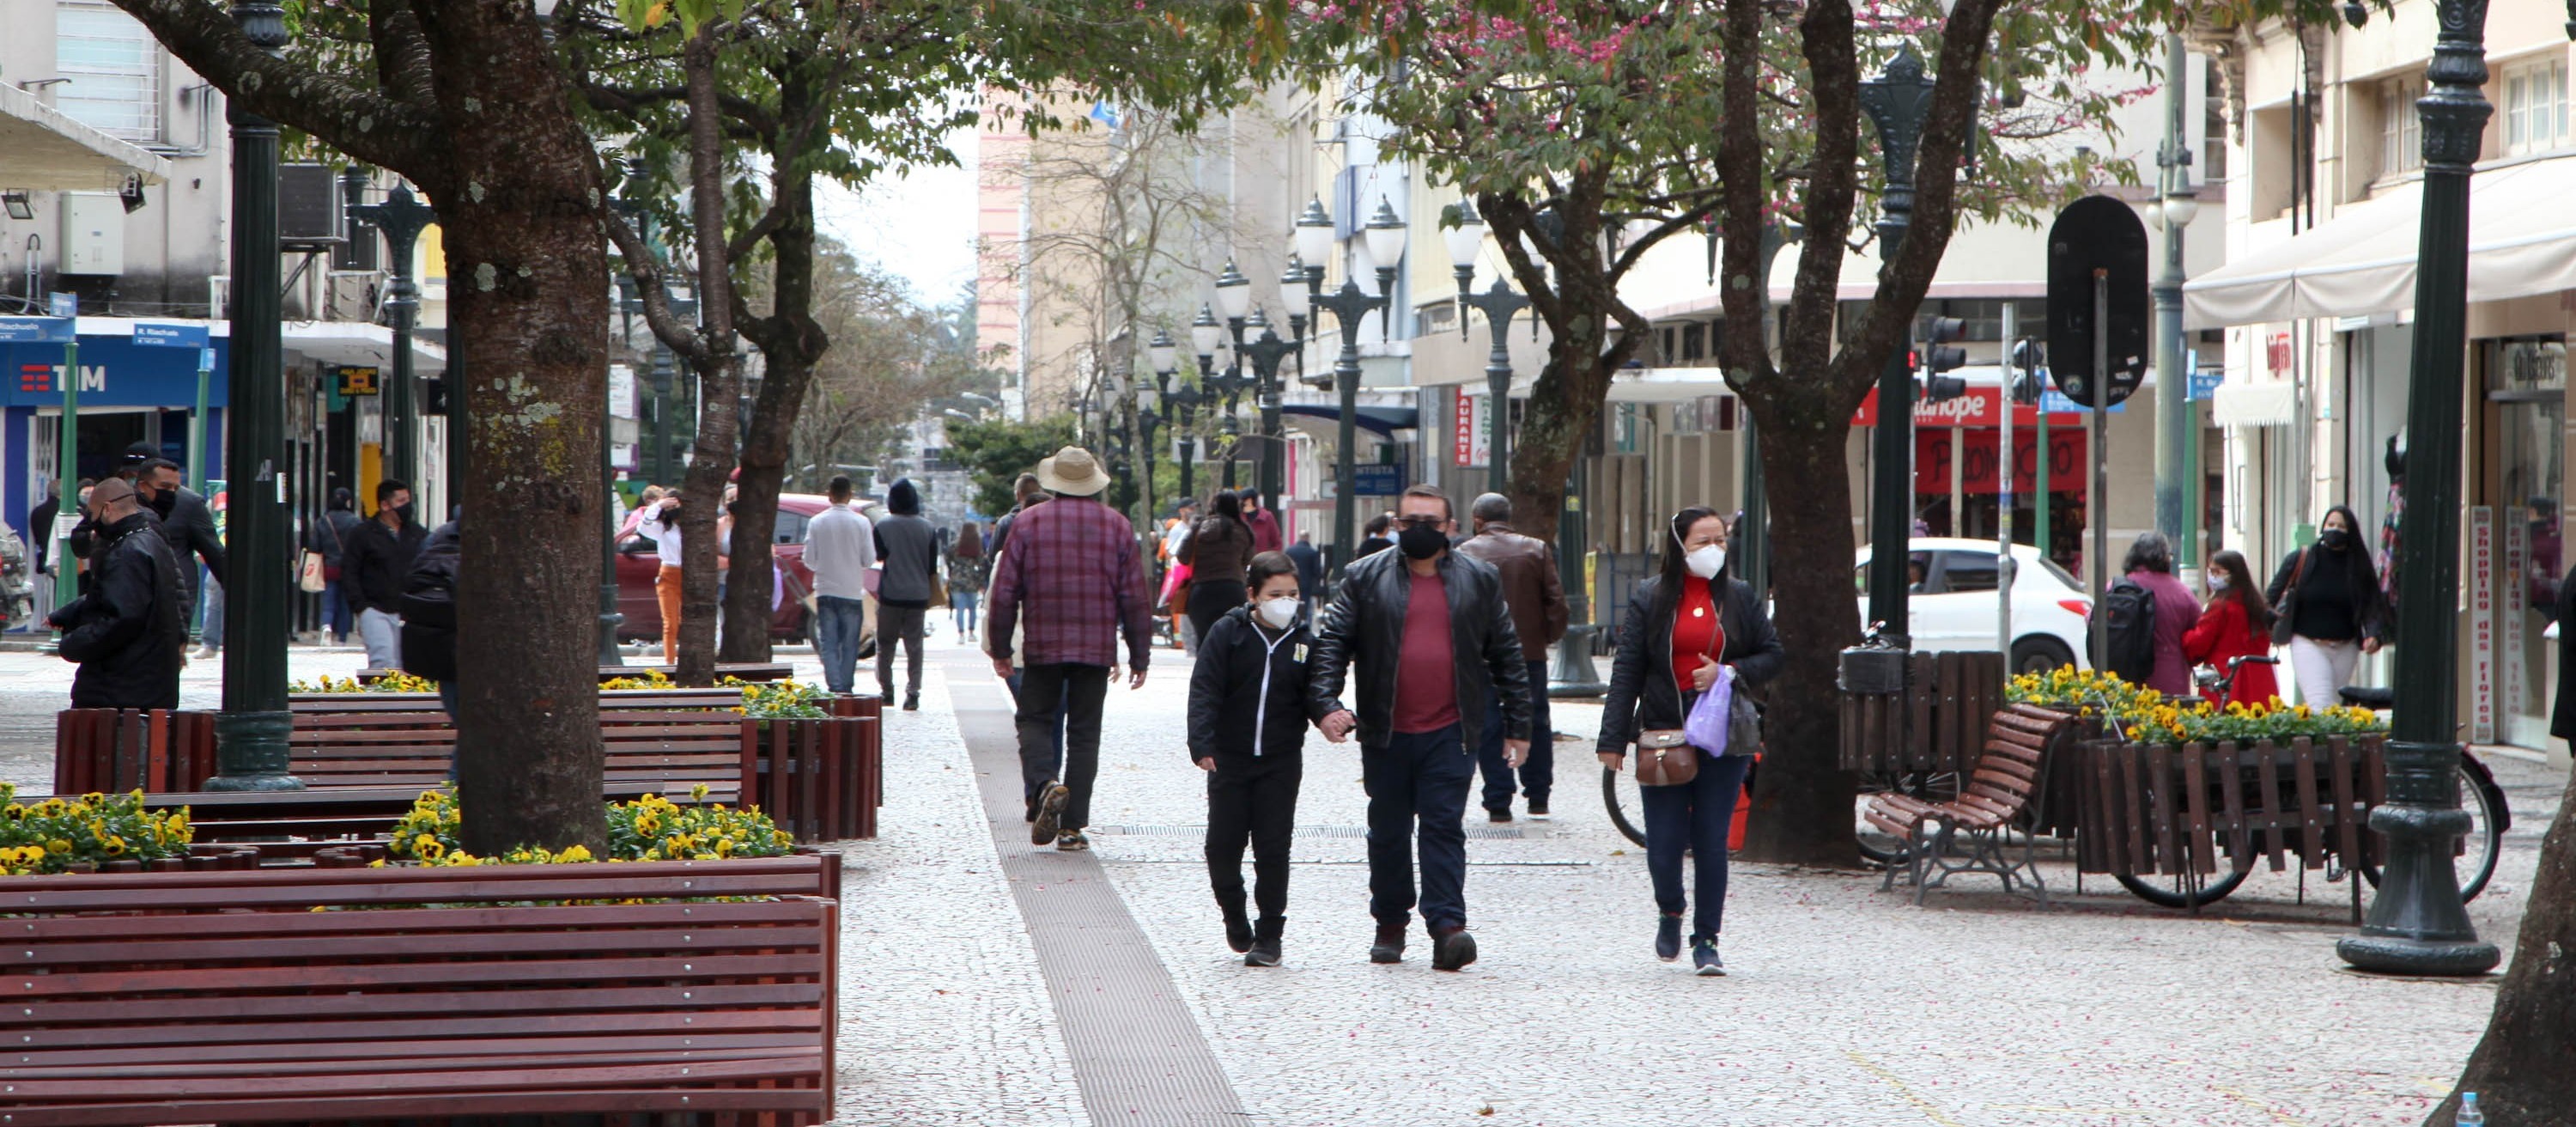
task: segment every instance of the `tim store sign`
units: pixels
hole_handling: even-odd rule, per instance
[[[40,363],[21,363],[18,390],[23,393],[50,393],[59,390],[66,370],[64,365]],[[86,392],[105,392],[107,385],[107,368],[103,365],[81,365],[79,391]]]

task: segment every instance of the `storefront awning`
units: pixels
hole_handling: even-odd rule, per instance
[[[0,150],[8,156],[0,165],[0,188],[33,191],[117,191],[130,175],[139,175],[146,184],[164,182],[169,174],[169,163],[159,156],[79,122],[38,100],[37,96],[14,85],[0,84]]]
[[[1410,407],[1361,406],[1357,410],[1354,422],[1357,427],[1375,432],[1391,439],[1394,431],[1418,427],[1418,410]],[[1339,419],[1339,404],[1290,403],[1280,407],[1283,417],[1315,419],[1337,423]]]
[[[2208,328],[2313,318],[2361,316],[2413,307],[2421,205],[2421,184],[2408,184],[2353,207],[2308,232],[2242,257],[2185,285],[2186,326]],[[2576,290],[2576,173],[2576,156],[2502,165],[2476,173],[2471,180],[2468,299],[2474,303]]]
[[[302,321],[285,323],[280,331],[283,349],[324,364],[380,367],[389,372],[395,353],[392,328],[371,323],[336,321]],[[423,376],[443,373],[447,354],[444,348],[415,334],[412,345],[415,371]]]

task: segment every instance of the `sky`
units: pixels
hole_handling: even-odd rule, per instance
[[[951,145],[962,166],[917,169],[906,175],[885,177],[857,192],[826,182],[817,186],[818,224],[823,232],[911,283],[916,298],[928,304],[951,303],[975,274],[977,128],[970,125],[951,134]]]

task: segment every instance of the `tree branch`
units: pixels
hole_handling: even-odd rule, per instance
[[[402,101],[426,110],[434,105],[432,62],[419,17],[410,0],[373,0],[368,9],[371,43],[380,83]]]
[[[322,74],[263,51],[239,29],[222,9],[201,0],[115,0],[118,6],[137,19],[178,58],[249,112],[306,130],[349,156],[403,173],[425,184],[441,182],[429,156],[442,125],[432,112]]]

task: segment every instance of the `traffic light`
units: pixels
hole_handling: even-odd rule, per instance
[[[1964,320],[1956,317],[1926,316],[1918,327],[1921,345],[1911,357],[1917,376],[1918,397],[1938,403],[1965,395],[1966,389],[1964,378],[1939,375],[1965,365],[1965,349],[1950,343],[1964,339]]]
[[[2045,372],[2044,345],[2036,339],[2025,338],[2014,342],[2009,353],[2008,364],[2010,376],[2008,384],[2013,401],[2020,404],[2035,405],[2048,387],[2048,380]]]

